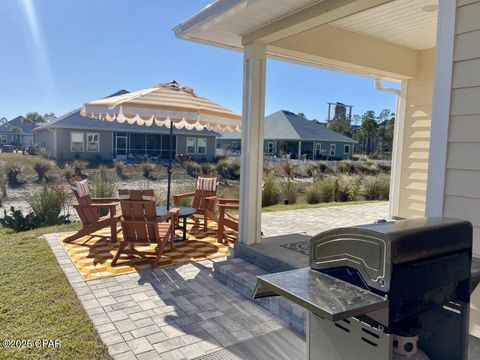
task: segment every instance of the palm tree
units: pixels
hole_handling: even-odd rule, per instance
[[[26,114],[27,115],[23,118],[22,122],[26,124],[30,124],[37,125],[45,122],[45,120],[43,116],[36,112],[30,112]]]
[[[20,134],[22,133],[22,129],[21,128],[16,126],[12,126],[10,129],[10,130],[13,134],[13,141],[11,141],[17,145],[20,143]]]

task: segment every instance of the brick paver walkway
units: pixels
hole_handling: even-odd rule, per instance
[[[66,275],[112,356],[116,359],[257,359],[287,360],[303,359],[305,355],[305,341],[286,327],[284,323],[260,307],[215,280],[212,275],[213,261],[220,261],[224,259],[207,260],[174,267],[167,267],[85,282],[71,261],[57,235],[47,235],[47,239]],[[313,209],[264,214],[262,228],[266,236],[297,232],[314,234],[329,227],[369,222],[387,216],[387,203]]]
[[[372,222],[379,219],[388,219],[388,202],[379,202],[354,205],[346,205],[321,208],[265,213],[262,214],[262,230],[265,237],[297,233],[304,233],[312,236],[329,229],[338,227],[347,226],[358,225]]]

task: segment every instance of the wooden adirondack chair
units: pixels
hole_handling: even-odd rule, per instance
[[[110,237],[112,242],[116,242],[117,238],[117,222],[119,221],[119,217],[116,213],[116,207],[118,204],[118,199],[114,198],[92,198],[89,193],[86,181],[78,177],[75,177],[68,180],[68,181],[72,187],[72,191],[78,203],[73,205],[84,227],[75,234],[63,239],[64,243],[69,243],[82,237],[90,235],[97,231],[107,227],[111,227],[111,233]],[[101,217],[99,211],[102,209],[108,209],[108,214]]]
[[[225,226],[233,230],[238,232],[239,222],[239,217],[228,213],[228,210],[239,210],[239,199],[218,198],[218,207],[220,211],[219,215],[218,226],[218,231],[217,236],[218,242],[228,244],[225,233]]]
[[[182,199],[189,198],[193,198],[190,206],[196,210],[196,214],[199,214],[203,216],[203,221],[204,231],[207,231],[208,221],[210,219],[218,222],[218,218],[215,211],[217,200],[217,194],[218,178],[214,176],[202,176],[197,178],[197,187],[195,192],[182,194],[173,195],[174,205],[177,206],[181,206]]]
[[[165,217],[157,217],[154,190],[119,190],[120,205],[122,213],[121,220],[123,239],[119,239],[119,246],[118,251],[112,261],[111,265],[115,266],[123,252],[131,256],[138,255],[144,259],[150,253],[138,251],[135,247],[136,245],[143,246],[155,244],[155,257],[154,266],[158,266],[162,254],[167,244],[170,243],[170,250],[174,251],[175,226],[178,216],[178,209],[171,209]]]

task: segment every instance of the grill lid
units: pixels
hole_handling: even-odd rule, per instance
[[[427,258],[465,249],[471,249],[472,243],[472,226],[470,222],[446,218],[423,218],[417,219],[405,220],[334,229],[316,235],[311,240],[310,264],[313,269],[319,270],[346,266],[356,269],[368,285],[382,291],[389,291],[391,275],[393,265]]]

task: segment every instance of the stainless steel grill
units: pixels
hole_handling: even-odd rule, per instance
[[[473,282],[471,274],[472,244],[472,225],[468,222],[444,218],[432,218],[379,223],[331,230],[314,236],[311,241],[310,268],[259,276],[253,298],[281,295],[309,310],[307,330],[309,359],[345,360],[350,359],[391,359],[395,356],[411,355],[417,351],[425,358],[444,360],[466,359],[467,355],[469,303],[471,292],[478,281],[478,273]]]

